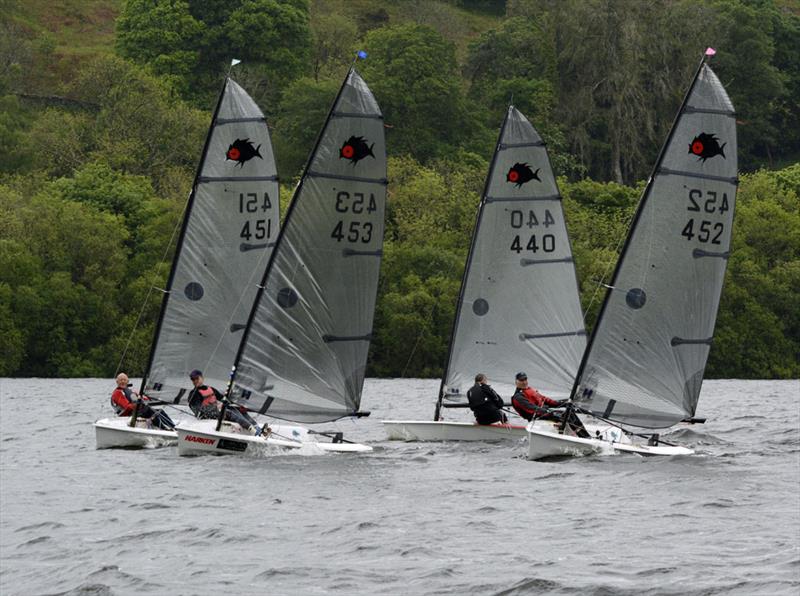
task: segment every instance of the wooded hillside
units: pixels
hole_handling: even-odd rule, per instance
[[[795,0],[380,0],[28,0],[0,0],[0,269],[0,376],[111,376],[121,363],[132,376],[143,373],[161,296],[172,257],[171,240],[189,192],[215,99],[232,57],[244,60],[233,75],[260,104],[271,125],[285,204],[356,49],[369,52],[359,68],[386,116],[390,183],[386,242],[369,375],[434,377],[441,372],[476,209],[502,117],[511,98],[544,137],[560,180],[589,327],[603,297],[598,285],[610,275],[634,207],[705,46],[719,50],[712,63],[737,109],[741,174],[732,251],[707,377],[800,377],[800,22],[800,4]]]

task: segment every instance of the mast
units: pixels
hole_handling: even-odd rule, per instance
[[[182,224],[172,262],[170,272],[164,293],[158,319],[152,341],[146,369],[142,379],[139,395],[143,394],[152,367],[157,345],[170,295],[176,270],[176,266],[179,260],[192,209],[197,191],[199,181],[210,144],[215,125],[230,77],[226,75],[220,92],[208,130],[199,162],[196,171],[190,195],[185,210]]]
[[[441,409],[444,396],[444,388],[452,358],[453,344],[460,317],[463,300],[469,274],[474,249],[478,236],[481,219],[486,202],[486,198],[488,193],[505,130],[513,105],[509,105],[498,136],[496,146],[485,182],[478,211],[476,217],[464,271],[462,275],[462,280],[456,305],[456,310],[449,341],[445,368],[443,372],[433,420],[437,422],[440,418]]]

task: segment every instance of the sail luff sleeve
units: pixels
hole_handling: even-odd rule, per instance
[[[372,328],[383,239],[386,189],[386,162],[383,119],[376,102],[359,74],[351,69],[333,107],[296,192],[250,320],[245,342],[240,349],[233,389],[234,398],[252,410],[278,418],[304,422],[323,422],[355,413],[359,407]]]
[[[651,428],[664,428],[694,414],[713,333],[729,251],[737,182],[737,139],[733,106],[714,72],[703,64],[680,111],[639,208],[635,224],[631,229],[602,316],[598,321],[575,398],[583,407],[622,423]]]
[[[191,388],[188,373],[194,369],[202,370],[208,384],[223,390],[257,289],[259,272],[271,253],[279,225],[279,204],[277,176],[269,132],[263,114],[254,101],[235,81],[228,80],[219,102],[195,182],[183,232],[172,273],[168,297],[153,352],[153,365],[145,387],[148,394],[172,401],[182,390]]]
[[[480,224],[469,262],[446,380],[447,393],[464,392],[476,372],[484,372],[498,391],[510,395],[514,389],[514,374],[520,371],[527,372],[531,386],[551,395],[566,395],[571,387],[586,340],[572,255],[559,192],[542,139],[527,119],[516,108],[510,108],[485,195]]]

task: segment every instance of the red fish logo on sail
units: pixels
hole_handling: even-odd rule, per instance
[[[507,182],[512,183],[518,188],[531,180],[541,181],[538,175],[541,168],[538,168],[534,173],[528,163],[521,163],[517,162],[509,170],[506,178]]]
[[[698,157],[698,159],[704,162],[708,159],[720,154],[725,159],[724,148],[727,143],[719,144],[719,139],[712,133],[701,133],[693,139],[689,146],[689,153]]]
[[[255,157],[263,159],[259,151],[262,144],[259,144],[256,148],[249,138],[244,139],[236,139],[229,147],[226,153],[226,160],[236,161],[238,166],[243,167],[244,163]]]
[[[369,146],[363,136],[351,136],[348,140],[344,142],[340,150],[340,159],[348,159],[355,166],[357,162],[369,156],[375,158],[373,151],[374,143]]]

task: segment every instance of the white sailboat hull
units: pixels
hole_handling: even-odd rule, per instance
[[[177,429],[178,455],[223,454],[245,454],[252,455],[265,454],[272,451],[301,450],[307,454],[324,453],[360,453],[371,452],[372,448],[366,445],[355,443],[339,443],[316,441],[308,428],[289,425],[269,425],[272,430],[268,437],[251,435],[234,423],[224,422],[220,431],[216,431],[216,420],[204,420],[184,424]]]
[[[414,441],[491,441],[516,440],[524,438],[527,434],[525,426],[505,424],[481,425],[476,423],[462,422],[428,421],[403,421],[388,420],[382,421],[389,440]]]
[[[137,427],[130,427],[130,417],[117,417],[98,420],[94,424],[97,449],[120,448],[158,448],[177,444],[177,432],[147,427],[147,421],[143,419],[137,420]]]
[[[645,456],[661,456],[691,455],[695,452],[687,447],[667,445],[650,445],[634,442],[618,428],[608,425],[598,425],[586,424],[586,428],[594,438],[582,438],[568,434],[559,434],[558,423],[537,420],[530,423],[527,428],[528,440],[527,460],[536,460],[553,457],[572,456],[582,456],[596,454],[633,453]]]

